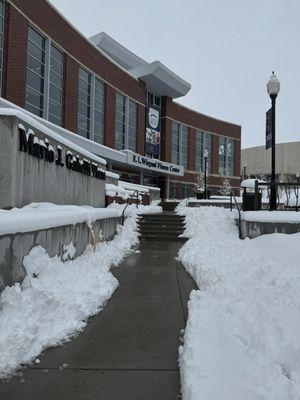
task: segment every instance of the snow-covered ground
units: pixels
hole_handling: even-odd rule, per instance
[[[60,257],[50,258],[42,247],[37,246],[26,256],[23,263],[27,274],[22,284],[16,284],[11,287],[6,287],[0,297],[0,379],[9,376],[20,366],[34,361],[45,348],[58,345],[71,339],[74,335],[83,330],[89,317],[99,312],[118,286],[118,282],[110,272],[110,267],[119,263],[137,241],[136,216],[138,212],[148,213],[161,211],[161,207],[153,206],[146,207],[140,206],[138,210],[135,205],[127,207],[125,225],[118,227],[117,236],[111,241],[98,244],[96,248],[89,246],[83,255],[73,260],[62,262]],[[105,210],[101,210],[103,214],[120,214],[124,205],[113,204]],[[65,251],[72,256],[72,245]],[[65,209],[69,216],[70,205]],[[51,215],[56,215],[55,206]],[[60,208],[60,216],[65,217]],[[28,213],[35,212],[28,208]],[[83,217],[91,214],[85,214],[83,209]],[[15,210],[16,216],[21,213]],[[102,213],[99,209],[97,217]]]
[[[184,343],[179,352],[182,383],[183,400],[288,400],[300,400],[300,234],[288,235],[273,234],[250,240],[239,240],[232,212],[228,210],[211,207],[191,208],[181,207],[177,211],[186,216],[187,227],[186,234],[190,239],[179,252],[179,258],[198,284],[199,290],[192,291],[189,303],[189,317],[184,336]]]

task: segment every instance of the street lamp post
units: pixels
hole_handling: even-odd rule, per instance
[[[271,160],[272,158],[271,165],[271,182],[270,205],[270,210],[276,210],[277,206],[276,201],[276,192],[277,192],[276,188],[275,165],[275,150],[276,146],[275,139],[275,111],[276,99],[280,89],[280,83],[273,71],[271,76],[267,84],[267,90],[269,95],[271,99],[272,107],[272,155]]]
[[[204,155],[204,199],[207,199],[207,164],[208,152],[205,148]]]

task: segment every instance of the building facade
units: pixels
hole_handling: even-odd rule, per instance
[[[296,142],[280,143],[276,144],[275,152],[276,166],[276,180],[284,182],[296,182],[300,175],[300,141]],[[258,146],[241,150],[241,163],[242,173],[252,177],[263,177],[268,180],[271,176],[271,149],[266,150],[264,146]]]
[[[163,197],[178,198],[193,195],[199,172],[204,170],[204,151],[207,150],[208,185],[215,193],[222,185],[224,176],[229,177],[232,187],[238,188],[240,183],[241,126],[218,120],[187,108],[173,101],[183,96],[190,90],[191,85],[158,61],[149,63],[134,54],[103,32],[87,39],[74,27],[46,0],[0,0],[0,62],[1,98],[11,103],[0,104],[6,107],[13,105],[20,107],[55,130],[60,134],[107,160],[110,170],[119,174],[123,180],[161,187]]]

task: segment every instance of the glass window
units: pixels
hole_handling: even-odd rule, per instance
[[[172,154],[171,158],[172,162],[179,165],[183,165],[187,170],[188,166],[188,127],[179,123],[172,121]]]
[[[103,144],[104,140],[104,94],[104,85],[101,81],[96,78],[95,81],[95,85],[94,108],[94,141],[98,143]]]
[[[117,93],[116,96],[116,102],[115,123],[116,123],[115,130],[115,147],[117,150],[121,150],[125,149],[126,122],[125,124],[126,118],[126,97],[121,95],[122,94]]]
[[[229,176],[233,176],[234,174],[234,140],[230,138],[224,137],[219,137],[219,173],[220,175]]]
[[[181,133],[182,136],[181,141],[181,155],[182,159],[181,163],[186,170],[188,167],[188,130],[187,126],[183,125],[182,124]]]
[[[37,115],[43,117],[44,111],[44,89],[45,81],[44,83],[45,73],[45,45],[46,41],[42,36],[29,26],[28,33],[27,62],[27,69],[26,92],[26,99],[25,108]]]
[[[196,133],[196,146],[195,157],[196,155],[195,163],[195,167],[197,172],[201,171],[204,172],[204,152],[206,149],[208,153],[207,164],[207,173],[210,173],[211,167],[211,161],[212,141],[212,137],[210,133],[199,130],[197,130]]]
[[[137,104],[125,96],[118,93],[116,95],[115,125],[115,148],[118,150],[129,149],[135,152],[136,150],[137,121]]]
[[[129,149],[135,152],[136,151],[136,147],[137,123],[137,104],[133,101],[129,100],[129,111],[128,132],[128,149]]]
[[[91,113],[91,75],[81,68],[79,68],[79,79],[78,83],[79,87],[78,100],[78,125],[77,130],[80,135],[87,138],[90,138],[90,133],[91,129],[90,125]]]

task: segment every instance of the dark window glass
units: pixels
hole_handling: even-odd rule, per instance
[[[86,138],[90,138],[90,129],[91,107],[91,95],[90,97],[91,89],[91,75],[87,72],[81,68],[79,70],[78,88],[79,86],[78,97],[78,133]]]
[[[49,88],[49,120],[54,123],[58,125],[62,125],[62,109],[63,71],[63,55],[55,46],[51,45],[50,50],[50,65]]]
[[[25,107],[30,111],[40,116],[43,116],[44,105],[45,67],[45,38],[38,33],[33,29],[29,26],[28,31],[27,63],[26,86],[26,102]]]

